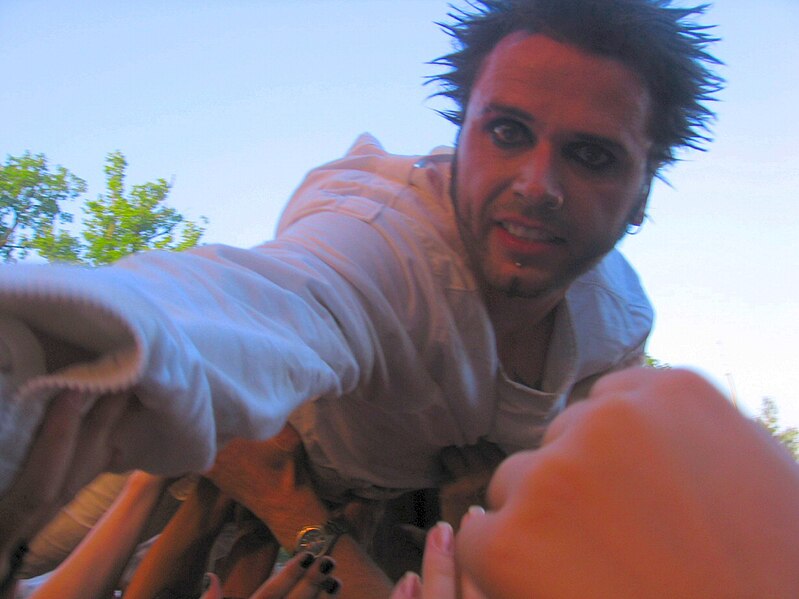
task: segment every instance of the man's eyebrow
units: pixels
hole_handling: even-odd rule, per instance
[[[493,102],[486,105],[483,110],[483,115],[485,115],[493,112],[500,113],[515,117],[528,122],[534,122],[535,120],[533,115],[523,110],[516,107],[496,102]]]
[[[605,136],[578,132],[574,136],[579,140],[603,146],[613,151],[621,157],[629,155],[629,153],[626,147],[621,143],[611,138]]]

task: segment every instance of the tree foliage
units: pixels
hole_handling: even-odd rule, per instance
[[[782,428],[779,422],[779,411],[777,406],[773,399],[764,396],[761,402],[760,413],[756,416],[756,420],[778,441],[786,447],[791,453],[795,460],[799,461],[799,430],[795,427]]]
[[[117,150],[106,157],[106,191],[95,200],[84,199],[82,225],[76,236],[62,226],[73,221],[73,215],[64,209],[63,202],[80,197],[86,190],[86,183],[59,165],[51,173],[44,155],[11,157],[0,168],[0,256],[3,261],[14,261],[34,252],[46,260],[98,265],[110,263],[126,255],[148,249],[181,250],[198,245],[205,229],[165,204],[172,186],[163,178],[125,189],[127,162],[123,154]]]
[[[646,352],[644,355],[644,366],[653,368],[662,369],[669,369],[672,367],[667,363],[663,362],[653,357]]]
[[[86,183],[61,166],[51,168],[44,154],[33,154],[27,152],[17,157],[9,156],[4,164],[0,165],[0,260],[8,262],[23,258],[42,244],[62,247],[65,253],[74,240],[63,238],[56,230],[59,226],[72,221],[72,214],[64,210],[64,203],[78,197],[86,191]]]

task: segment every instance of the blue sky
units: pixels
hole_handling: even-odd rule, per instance
[[[0,0],[0,115],[0,155],[41,152],[88,181],[92,197],[103,190],[103,160],[110,151],[121,150],[129,161],[129,184],[164,177],[175,181],[170,203],[191,217],[206,216],[210,222],[205,241],[247,246],[271,238],[281,207],[308,169],[341,155],[360,132],[371,131],[392,152],[416,154],[453,141],[455,129],[433,111],[445,105],[426,98],[434,89],[421,83],[437,69],[424,63],[448,51],[449,41],[433,22],[444,19],[449,6],[442,0],[137,0]],[[671,187],[658,183],[651,194],[650,219],[640,234],[624,241],[622,248],[639,271],[658,312],[649,352],[665,362],[698,368],[728,393],[733,387],[740,406],[751,414],[765,395],[777,400],[784,424],[799,426],[799,355],[795,348],[799,333],[799,199],[799,119],[795,115],[799,99],[799,3],[794,0],[717,0],[703,21],[718,24],[716,53],[727,65],[720,70],[729,83],[717,105],[716,140],[707,153],[693,153],[667,174]]]

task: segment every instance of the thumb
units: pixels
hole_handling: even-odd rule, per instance
[[[205,573],[204,584],[205,590],[199,599],[223,599],[221,583],[218,577],[212,573]]]

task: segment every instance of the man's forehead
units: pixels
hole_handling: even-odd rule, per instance
[[[470,101],[470,110],[484,111],[489,105],[502,105],[535,115],[538,111],[557,112],[569,111],[575,122],[584,121],[588,128],[614,128],[619,125],[631,126],[640,125],[643,133],[647,128],[651,105],[649,94],[638,76],[620,61],[590,53],[575,46],[557,41],[545,35],[516,32],[505,37],[486,58],[477,77]]]

